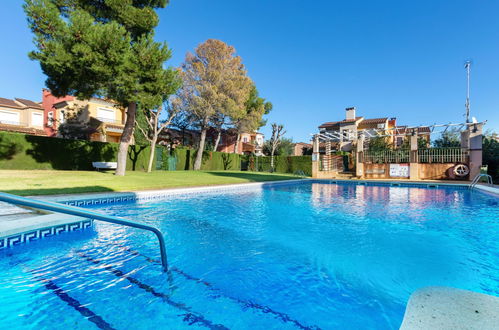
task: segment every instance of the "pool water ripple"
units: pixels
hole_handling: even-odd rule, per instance
[[[77,301],[111,327],[117,329],[171,328],[290,329],[356,329],[360,328],[387,329],[399,327],[409,294],[422,286],[442,285],[499,295],[499,223],[499,208],[496,197],[463,189],[373,186],[319,183],[302,183],[226,193],[188,195],[150,201],[92,206],[96,210],[153,225],[165,232],[170,273],[164,274],[158,264],[158,246],[154,237],[139,230],[97,222],[93,230],[65,235],[0,252],[0,266],[7,271],[0,273],[0,297],[7,303],[0,307],[1,325],[19,328],[52,328],[54,316],[59,318],[55,328],[89,328],[92,323],[72,304]]]

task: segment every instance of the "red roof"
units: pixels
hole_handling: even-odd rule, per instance
[[[395,131],[395,134],[404,135],[407,133],[407,126],[397,126],[394,131]],[[417,133],[429,133],[431,132],[430,127],[422,126],[424,127],[418,127],[417,129]]]
[[[363,117],[357,117],[354,119],[346,119],[341,121],[331,122],[327,122],[318,127],[320,128],[326,128],[347,123],[352,123],[357,121],[363,119]]]
[[[386,117],[384,118],[379,118],[369,119],[365,119],[360,123],[363,124],[379,124],[384,123],[389,119]]]
[[[15,98],[15,100],[21,103],[27,107],[39,109],[43,109],[41,105],[38,103],[34,102],[30,100],[19,98]]]
[[[5,98],[0,98],[0,105],[9,107],[13,107],[21,109],[22,107],[13,100]]]

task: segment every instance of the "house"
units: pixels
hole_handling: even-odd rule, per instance
[[[0,130],[3,131],[18,132],[33,135],[39,135],[44,136],[46,134],[43,128],[43,120],[44,112],[42,107],[40,104],[30,100],[18,98],[12,99],[0,98]]]
[[[406,126],[397,126],[395,117],[365,118],[361,116],[356,116],[356,107],[351,107],[345,109],[346,115],[344,120],[332,122],[326,122],[319,126],[319,132],[329,137],[336,142],[336,149],[343,151],[351,151],[356,143],[361,134],[366,137],[372,137],[378,135],[385,136],[390,144],[395,147],[399,147],[403,145],[405,137],[413,131]],[[429,127],[421,127],[417,129],[417,134],[425,139],[429,142]]]
[[[119,142],[123,132],[126,116],[126,109],[120,107],[112,101],[99,98],[92,98],[88,100],[80,100],[72,96],[56,97],[48,90],[44,89],[43,94],[42,104],[45,114],[45,121],[46,131],[49,136],[60,136],[64,134],[60,131],[63,127],[81,131],[86,135],[89,140],[107,142]]]
[[[297,156],[310,155],[312,152],[313,145],[309,143],[299,142],[294,145],[293,154],[295,156]]]
[[[222,131],[220,141],[218,146],[217,151],[222,152],[244,154],[254,154],[258,156],[262,156],[263,154],[264,134],[257,132],[245,132],[240,134],[239,139],[240,139],[236,151],[237,133],[230,129]],[[217,135],[216,132],[211,132],[211,129],[207,137],[208,141],[214,144]]]

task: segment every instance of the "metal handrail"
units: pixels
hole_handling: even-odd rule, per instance
[[[491,176],[487,174],[481,173],[477,175],[476,175],[474,179],[472,181],[469,186],[469,189],[473,189],[478,183],[481,178],[483,177],[487,178],[487,184],[493,184],[493,181]]]
[[[165,241],[162,233],[157,228],[121,218],[119,217],[105,215],[78,207],[70,206],[57,203],[36,200],[24,197],[22,197],[6,193],[0,192],[0,201],[18,205],[26,206],[50,211],[93,219],[102,221],[136,228],[151,231],[157,236],[160,247],[160,251],[163,269],[168,272],[167,253],[166,255]]]

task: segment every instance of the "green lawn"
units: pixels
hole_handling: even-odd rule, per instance
[[[199,186],[253,182],[258,182],[279,180],[296,179],[295,175],[229,171],[158,171],[150,173],[128,171],[125,177],[114,176],[112,172],[78,171],[32,170],[0,170],[0,191],[23,196],[36,195],[63,194],[93,192],[118,191],[132,191],[178,187]]]

